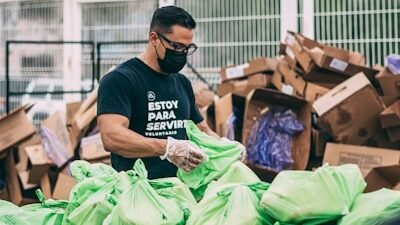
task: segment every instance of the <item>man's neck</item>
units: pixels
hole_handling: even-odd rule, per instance
[[[149,45],[145,48],[147,49],[141,54],[140,54],[138,58],[141,60],[148,66],[155,71],[161,73],[163,73],[160,68],[157,59],[157,55],[153,55],[155,54],[154,49],[150,49],[155,47]]]

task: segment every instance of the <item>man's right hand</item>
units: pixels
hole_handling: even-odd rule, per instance
[[[207,157],[202,150],[197,147],[189,141],[185,140],[178,140],[168,136],[168,143],[166,149],[165,155],[160,158],[166,159],[178,167],[183,169],[184,171],[188,172],[194,169],[202,162],[207,159]]]

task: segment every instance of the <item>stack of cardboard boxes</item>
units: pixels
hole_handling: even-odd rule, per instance
[[[400,173],[399,167],[400,113],[400,101],[396,101],[400,96],[400,84],[400,77],[393,74],[386,68],[371,68],[365,65],[365,59],[359,52],[353,52],[319,43],[300,34],[288,31],[286,41],[281,45],[280,56],[274,60],[266,58],[253,60],[246,64],[234,67],[222,67],[221,72],[221,82],[218,87],[218,94],[224,101],[223,113],[217,113],[228,115],[233,112],[236,117],[243,119],[238,124],[240,135],[235,135],[236,139],[246,145],[247,138],[253,125],[260,117],[266,107],[273,105],[280,105],[292,109],[306,126],[305,130],[299,135],[293,138],[292,156],[294,160],[293,169],[306,169],[307,165],[318,166],[322,163],[337,165],[348,163],[354,163],[359,165],[368,182],[368,191],[375,190],[379,187],[389,187],[394,188],[399,180],[393,178]],[[275,175],[275,171],[259,165],[248,165],[262,178],[269,180]],[[249,78],[260,72],[266,75],[266,82],[251,83]],[[209,120],[210,126],[215,126],[217,120]],[[218,126],[225,126],[224,121],[220,121]],[[218,102],[214,102],[214,108],[218,108]],[[318,162],[312,164],[313,160]],[[216,110],[211,111],[216,114]]]
[[[75,184],[75,180],[71,176],[68,166],[71,161],[77,159],[83,159],[93,163],[98,162],[109,163],[110,158],[109,153],[105,151],[100,136],[95,128],[96,124],[95,118],[96,112],[97,90],[94,90],[83,102],[67,104],[67,118],[62,118],[60,112],[51,115],[41,123],[40,133],[28,118],[26,114],[30,106],[21,107],[0,119],[0,165],[4,166],[1,170],[5,171],[4,177],[6,185],[0,192],[0,198],[8,200],[17,205],[27,204],[36,201],[35,190],[40,187],[46,198],[63,199],[68,199],[70,191]]]

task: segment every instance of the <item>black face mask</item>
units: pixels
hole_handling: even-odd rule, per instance
[[[180,71],[185,65],[187,60],[187,54],[183,53],[178,53],[168,48],[165,48],[166,50],[165,54],[164,59],[160,59],[157,52],[158,59],[158,63],[160,67],[161,70],[166,73],[176,73]]]

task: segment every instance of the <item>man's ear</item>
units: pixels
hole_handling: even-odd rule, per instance
[[[157,46],[158,45],[158,41],[159,41],[157,33],[153,31],[154,32],[150,32],[149,35],[149,39],[150,43],[154,46]]]

